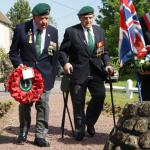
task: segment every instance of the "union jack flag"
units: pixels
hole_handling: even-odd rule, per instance
[[[120,15],[120,27],[119,44],[119,49],[120,65],[126,64],[125,63],[128,61],[135,58],[135,56],[137,56],[141,54],[141,52],[146,54],[145,43],[143,36],[143,35],[140,23],[137,16],[135,8],[133,4],[132,0],[121,0]]]

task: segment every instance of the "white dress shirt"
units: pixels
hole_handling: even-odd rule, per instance
[[[86,28],[82,26],[82,28],[83,28],[86,39],[86,40],[88,44],[88,31],[86,30],[89,30],[92,36],[94,42],[95,40],[93,29],[92,27],[89,29]]]
[[[45,46],[45,41],[46,29],[43,29],[41,32],[41,55]],[[33,21],[33,26],[34,38],[34,43],[36,40],[37,29],[38,29],[36,24],[34,20]]]

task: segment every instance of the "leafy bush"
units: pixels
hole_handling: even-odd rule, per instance
[[[10,108],[13,103],[10,101],[9,101],[2,103],[1,101],[0,104],[0,118],[4,116],[4,114],[6,114]]]
[[[8,76],[11,71],[12,71],[13,67],[10,60],[8,55],[5,51],[4,49],[0,48],[0,75],[1,73],[0,81],[2,82],[3,81],[4,82]]]

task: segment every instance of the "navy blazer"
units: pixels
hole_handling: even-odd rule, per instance
[[[67,62],[69,62],[73,65],[72,82],[79,83],[83,83],[87,78],[89,74],[90,76],[91,66],[94,66],[95,69],[98,74],[96,74],[104,79],[105,79],[106,75],[104,71],[104,68],[110,60],[110,58],[107,51],[105,43],[105,33],[103,29],[102,28],[95,25],[93,25],[93,30],[95,38],[95,49],[92,54],[89,52],[86,40],[83,29],[81,25],[82,24],[77,24],[77,25],[67,28],[64,35],[64,38],[61,44],[59,52],[60,52],[59,60],[63,67]],[[99,42],[100,47],[97,47],[97,46]]]
[[[58,56],[58,33],[57,29],[49,25],[46,29],[45,42],[45,46],[41,55],[38,59],[36,57],[34,41],[33,23],[33,19],[29,21],[22,24],[17,25],[14,31],[14,35],[12,41],[12,43],[10,49],[9,56],[12,63],[15,68],[22,64],[26,65],[30,67],[34,67],[39,70],[39,71],[42,75],[44,79],[44,89],[46,90],[50,90],[54,85],[54,83],[56,75],[56,68]],[[56,43],[56,51],[53,51],[53,55],[49,55],[48,52],[48,48],[50,44],[51,41],[55,43]],[[32,40],[32,42],[31,42],[29,38],[33,39]]]

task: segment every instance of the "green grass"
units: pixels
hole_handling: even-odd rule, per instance
[[[124,105],[128,103],[132,103],[137,102],[139,98],[137,97],[139,97],[138,93],[133,93],[133,99],[129,99],[126,94],[126,92],[121,92],[113,91],[113,95],[114,103],[116,106],[124,107]],[[130,79],[133,81],[133,87],[136,87],[136,81],[134,75],[135,74],[122,74],[124,75],[119,76],[119,78],[118,82],[112,83],[113,86],[121,86],[125,87],[127,84],[127,80]],[[108,92],[107,90],[106,95],[105,103],[111,104],[111,98],[109,90]],[[108,83],[105,85],[109,85]]]
[[[128,104],[131,103],[137,102],[139,98],[137,97],[140,96],[136,93],[133,94],[133,99],[128,99],[126,93],[124,92],[115,92],[117,91],[113,92],[113,97],[114,105],[119,106],[122,108],[128,103]],[[106,92],[106,94],[105,103],[112,105],[111,104],[111,97],[110,92]]]
[[[127,104],[137,102],[139,100],[139,96],[138,93],[133,93],[133,99],[131,99],[127,98],[126,92],[119,92],[115,90],[114,92],[113,90],[113,95],[114,105],[117,106],[121,107],[122,108]],[[111,84],[114,86],[123,86],[123,87],[127,85],[127,80],[130,79],[133,81],[133,87],[137,86],[136,85],[136,81],[134,75],[134,74],[125,74],[119,77],[119,81]],[[108,89],[106,93],[105,103],[109,104],[111,107],[111,97],[110,92]],[[88,91],[87,94],[87,103],[90,99],[90,95]],[[107,82],[106,85],[109,85]]]
[[[122,108],[127,104],[138,102],[139,98],[138,99],[139,95],[136,93],[133,94],[133,99],[128,99],[126,93],[127,92],[121,92],[113,91],[113,101],[115,106],[118,106]],[[112,104],[111,95],[109,91],[107,91],[106,94],[105,102],[103,103],[106,103],[111,106]],[[87,94],[86,102],[87,104],[90,100],[90,96],[89,91]]]
[[[118,86],[126,86],[128,78],[129,80],[130,78],[133,82],[133,84],[134,88],[136,85],[136,81],[134,75],[135,74],[123,74],[119,76],[119,78],[118,82],[113,83],[113,85]]]

